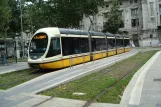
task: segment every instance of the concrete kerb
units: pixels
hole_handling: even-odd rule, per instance
[[[59,98],[56,97],[48,101],[43,103],[40,105],[37,106],[40,107],[48,107],[46,106],[51,107],[51,106],[54,107],[80,107],[85,106],[83,105],[87,102],[86,101],[73,99]],[[128,107],[128,105],[113,104],[107,103],[93,103],[88,107]]]
[[[80,100],[71,99],[59,98],[56,97],[54,98],[53,99],[41,104],[42,105],[38,105],[38,107],[47,107],[45,106],[52,107],[50,106],[55,107],[80,107],[85,106],[83,105],[87,102],[86,101]],[[88,107],[127,107],[127,105],[114,104],[106,103],[93,103]]]
[[[17,105],[13,106],[14,107],[32,107],[36,104],[41,102],[45,100],[44,98],[34,98],[36,97],[32,98],[23,102],[22,102]]]
[[[140,103],[140,101],[142,90],[143,85],[145,77],[147,73],[149,68],[150,68],[157,58],[161,52],[160,50],[159,52],[158,52],[149,59],[140,69],[136,72],[127,86],[123,94],[120,104],[123,105],[129,105],[127,104],[134,105],[139,105]]]
[[[0,90],[0,93],[5,93],[7,91],[5,90]]]
[[[21,93],[21,95],[28,96],[32,97],[37,98],[47,99],[51,97],[50,96],[38,95],[33,94],[29,93]]]

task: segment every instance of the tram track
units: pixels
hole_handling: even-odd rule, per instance
[[[86,83],[90,81],[94,80],[99,77],[105,74],[106,73],[110,72],[117,68],[117,66],[114,67],[107,70],[103,70],[105,71],[101,70],[101,72],[99,74],[91,78],[90,78],[86,81],[82,81],[78,83],[77,84],[77,85],[71,88],[66,90],[63,92],[59,93],[56,95],[52,96],[44,101],[41,102],[37,104],[32,106],[32,107],[36,107],[54,98],[58,96],[58,95],[62,95],[67,92],[70,91],[77,89],[77,88]],[[64,83],[64,85],[65,85],[65,84]]]
[[[133,72],[130,72],[134,70],[132,70],[129,72],[127,73],[117,81],[112,84],[105,89],[100,92],[95,98],[91,100],[86,103],[84,103],[86,104],[81,107],[89,107],[93,102],[94,104],[94,100],[95,101],[104,94],[115,86],[123,80]],[[134,68],[139,66],[139,64],[135,64],[137,65],[132,69],[134,69]]]
[[[118,80],[103,90],[97,95],[96,96],[96,97],[89,101],[85,103],[82,107],[88,107],[93,103],[99,98],[106,93],[111,89],[113,88],[123,80],[131,74],[135,72],[135,71],[132,70],[135,69],[142,65],[144,62],[145,61],[143,61],[139,63],[135,63],[135,66],[123,76]],[[143,52],[142,50],[141,52]]]
[[[86,81],[81,81],[75,85],[75,86],[68,89],[64,90],[64,92],[62,92],[58,93],[43,101],[37,104],[32,106],[32,107],[36,107],[52,99],[58,97],[56,96],[60,96],[69,91],[72,91],[76,89],[82,85],[93,80],[94,80],[103,75],[106,73],[110,73],[111,71],[119,69],[120,66],[119,65],[118,63],[117,65],[118,61],[115,66],[109,69],[103,70],[103,69],[95,76],[91,78],[90,78]],[[83,107],[87,107],[89,106],[101,96],[115,86],[123,80],[132,73],[133,69],[134,69],[140,66],[143,62],[139,63],[140,64],[135,63],[134,67],[128,71],[127,72],[127,73],[115,82],[103,90],[97,95],[96,96],[95,98],[89,101],[83,105]],[[60,85],[64,85],[66,84],[62,84]]]

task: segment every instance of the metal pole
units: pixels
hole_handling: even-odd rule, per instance
[[[139,44],[138,41],[139,43],[139,39],[138,28],[139,18],[138,17],[137,24],[137,44],[139,48]]]
[[[17,62],[17,52],[16,54],[17,49],[16,46],[17,48],[16,40],[14,43],[14,48],[15,46],[14,50],[15,48],[15,52],[16,64]]]
[[[124,39],[124,35],[123,38],[123,43],[124,53],[125,51],[125,46]]]
[[[106,57],[108,57],[108,42],[107,35],[105,35],[106,47]]]
[[[116,54],[117,56],[117,46],[116,39],[117,41],[116,36],[116,34],[115,37],[115,42]]]
[[[89,47],[90,57],[90,61],[93,61],[92,52],[91,40],[91,36],[89,31],[88,31],[89,43]]]
[[[23,28],[22,15],[22,5],[21,0],[19,0],[20,6],[20,13],[21,25],[21,32],[22,42],[21,40],[22,45],[22,49],[23,53],[22,57],[24,57],[24,46],[23,33]]]
[[[90,32],[91,27],[91,23],[92,25],[93,23],[89,15],[90,23],[90,25],[88,31],[89,43],[89,47],[90,57],[90,61],[93,61],[92,51],[92,47],[91,42],[92,44]]]

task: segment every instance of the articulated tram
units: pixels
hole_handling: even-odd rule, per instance
[[[62,28],[57,28],[53,27],[51,28],[43,28],[38,30],[33,36],[30,42],[28,52],[28,63],[30,67],[44,69],[59,69],[72,66],[75,65],[88,62],[90,61],[99,59],[126,52],[130,51],[129,38],[116,34],[107,33],[95,32],[92,31],[88,32],[81,30],[66,29]]]

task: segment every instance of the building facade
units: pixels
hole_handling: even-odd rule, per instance
[[[131,44],[133,44],[136,46],[158,46],[159,43],[160,45],[161,39],[161,0],[122,0],[122,1],[120,4],[120,9],[122,12],[122,18],[124,23],[124,27],[119,29],[119,30],[124,32],[128,32],[127,34],[131,39]],[[104,6],[102,7],[98,7],[99,12],[94,16],[90,16],[91,20],[92,18],[93,23],[91,26],[91,30],[98,31],[102,31],[104,23],[107,21],[107,17],[109,10],[110,12],[111,5],[110,0],[105,0],[104,2]],[[90,23],[89,17],[84,16],[84,17],[80,25],[81,25],[80,28],[87,31],[89,29]]]

